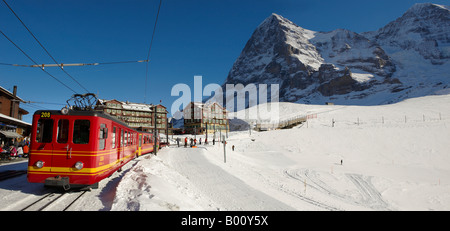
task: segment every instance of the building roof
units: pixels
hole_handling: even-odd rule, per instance
[[[24,126],[31,126],[32,124],[16,119],[12,117],[10,117],[0,113],[0,120],[13,123],[16,124],[18,124]]]
[[[105,105],[106,103],[111,101],[115,101],[121,104],[123,109],[129,110],[140,111],[144,111],[151,112],[154,110],[150,109],[155,105],[149,104],[144,104],[125,102],[120,101],[113,99],[115,100],[106,100],[100,99],[98,100],[101,105]]]
[[[25,101],[19,97],[18,96],[14,96],[13,93],[10,92],[4,88],[0,86],[0,92],[2,92],[10,97],[10,98],[14,99],[19,100],[24,103],[25,103]]]
[[[194,102],[190,102],[184,109],[183,111],[187,110],[185,109],[191,108],[191,104],[195,105],[194,106],[194,107],[201,108],[209,108],[214,105],[215,105],[219,106],[222,110],[226,111],[226,109],[216,102],[210,103]]]
[[[5,137],[10,138],[22,138],[23,136],[15,132],[5,131],[0,131],[0,133],[4,135]]]

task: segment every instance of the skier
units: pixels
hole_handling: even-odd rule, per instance
[[[180,140],[179,136],[176,140],[177,142],[177,146],[180,147]]]
[[[186,149],[187,145],[187,137],[185,137],[185,144],[184,146]]]
[[[232,145],[232,151],[234,151],[235,147],[236,146]]]
[[[343,160],[341,158],[341,167],[343,164]]]

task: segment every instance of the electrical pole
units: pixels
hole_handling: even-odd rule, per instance
[[[223,136],[222,139],[223,139],[224,153],[224,163],[226,163],[226,143],[225,136]]]
[[[165,118],[166,122],[166,141],[168,146],[170,146],[169,139],[169,135],[168,120],[167,113],[165,113],[166,117],[165,115],[166,119]],[[172,134],[172,138],[173,140],[173,136]]]
[[[228,138],[229,127],[229,123],[228,119],[224,120],[226,121],[226,138]]]
[[[153,107],[154,115],[154,154],[157,155],[157,149],[159,148],[157,144],[157,113],[156,111],[157,107],[155,106]]]

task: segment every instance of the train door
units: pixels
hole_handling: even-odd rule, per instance
[[[125,149],[124,144],[124,130],[122,129],[120,129],[120,145],[117,158],[117,161],[121,163],[123,161],[122,159],[124,155],[123,154]]]
[[[138,156],[141,156],[142,154],[142,134],[139,134],[138,139],[139,139],[138,142]]]
[[[70,127],[70,122],[68,119],[60,118],[55,118],[55,130],[54,134],[56,134],[56,142],[52,142],[53,147],[52,148],[52,154],[51,167],[50,172],[61,172],[64,167],[70,166],[70,160],[72,157],[72,148],[69,143]]]
[[[119,149],[117,148],[118,144],[117,139],[117,128],[114,126],[113,125],[111,144],[111,149],[118,153],[120,151],[118,151]]]
[[[44,166],[51,166],[51,161],[53,147],[54,127],[54,119],[51,119],[49,114],[48,117],[39,117],[35,120],[36,128],[32,131],[35,132],[34,139],[32,139],[31,144],[32,149],[31,150],[30,161],[28,162],[34,164],[39,160],[45,163],[49,163],[49,165],[45,164]],[[34,159],[35,156],[39,156],[38,159]]]
[[[62,117],[56,119],[55,123],[56,127],[55,130],[56,138],[56,142],[53,142],[52,165],[51,172],[67,172],[67,168],[74,168],[75,166],[76,162],[80,161],[80,153],[88,154],[91,149],[90,143],[91,131],[91,120],[81,119],[70,120],[66,118]],[[88,160],[81,160],[87,165]]]

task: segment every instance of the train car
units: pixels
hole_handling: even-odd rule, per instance
[[[159,141],[155,143],[152,134],[138,131],[129,127],[124,123],[102,112],[71,110],[65,108],[60,111],[36,111],[33,117],[30,151],[28,169],[28,181],[34,183],[43,183],[47,186],[53,186],[62,187],[66,190],[77,187],[89,187],[94,188],[98,187],[98,182],[111,175],[135,157],[149,153],[158,147]]]

